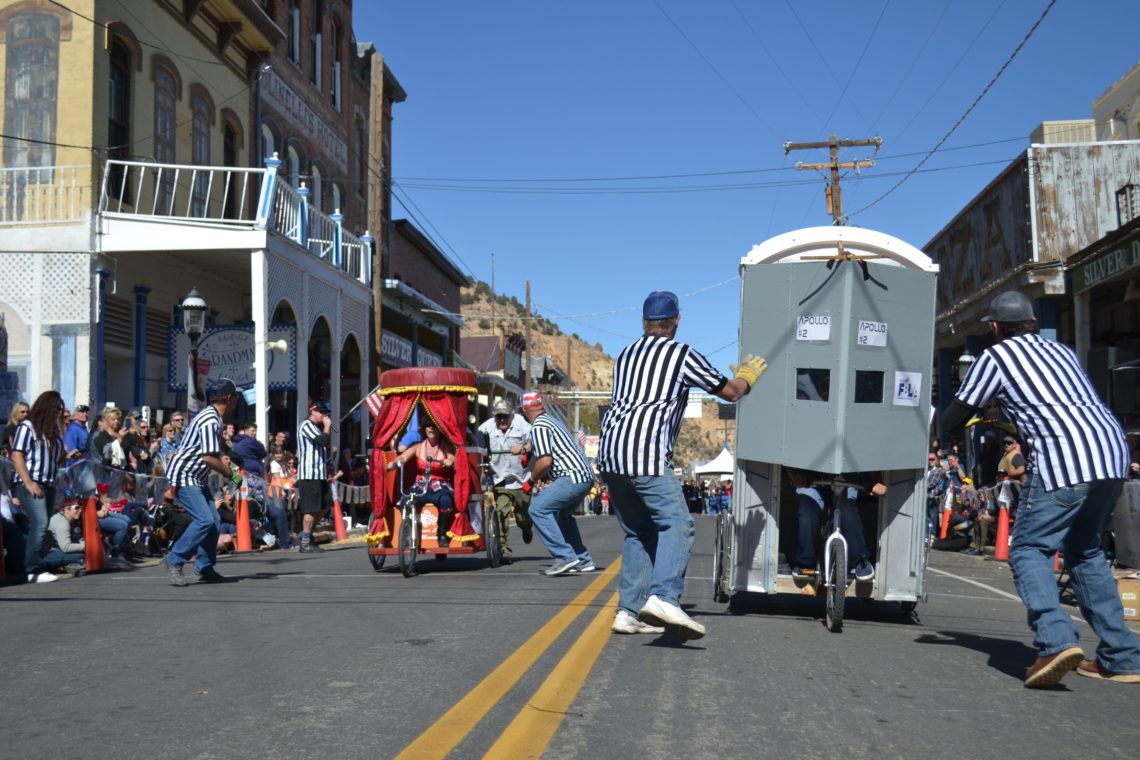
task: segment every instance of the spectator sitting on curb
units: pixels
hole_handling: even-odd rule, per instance
[[[45,539],[44,546],[41,551],[44,565],[53,570],[61,569],[74,576],[85,575],[85,546],[81,524],[82,508],[78,500],[72,496],[64,499],[59,511],[49,519],[49,532]]]

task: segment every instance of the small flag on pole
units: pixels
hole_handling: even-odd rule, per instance
[[[369,411],[372,417],[378,417],[383,401],[383,397],[378,388],[365,399],[365,404]]]
[[[576,435],[578,443],[580,448],[584,450],[586,445],[587,438],[583,426],[580,426],[578,430]]]

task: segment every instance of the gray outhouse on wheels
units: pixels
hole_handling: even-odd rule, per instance
[[[837,611],[842,625],[842,601],[847,595],[901,603],[908,610],[923,596],[923,575],[927,554],[925,467],[932,408],[931,395],[937,266],[919,250],[886,234],[861,228],[817,227],[782,234],[754,247],[741,261],[740,354],[764,356],[769,368],[737,407],[736,460],[731,513],[718,517],[714,578],[716,600],[725,602],[733,592],[828,594],[828,625]],[[821,562],[817,577],[792,577],[790,563],[797,540],[797,498],[788,468],[805,474],[823,491],[841,492],[856,473],[869,473],[889,489],[861,511],[865,537],[877,570],[873,581],[848,581],[845,546],[834,523],[822,541]]]

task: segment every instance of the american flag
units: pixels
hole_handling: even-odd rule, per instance
[[[378,417],[383,401],[383,396],[379,393],[379,385],[365,400],[365,404],[373,418]]]
[[[583,426],[580,426],[577,432],[576,437],[580,448],[584,451],[585,449],[587,439],[585,431]]]

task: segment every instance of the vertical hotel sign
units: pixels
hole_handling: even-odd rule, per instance
[[[319,145],[321,152],[335,159],[342,169],[347,168],[348,150],[347,143],[338,134],[335,128],[329,124],[272,69],[262,74],[262,101],[283,116],[306,137]]]

